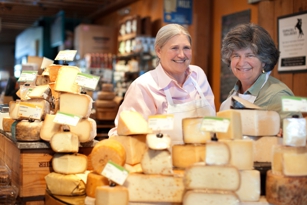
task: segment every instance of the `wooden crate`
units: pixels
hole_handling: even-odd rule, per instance
[[[19,188],[19,197],[25,202],[27,197],[38,197],[43,196],[44,198],[46,188],[45,177],[48,174],[53,171],[51,161],[54,153],[50,147],[49,142],[27,142],[18,142],[16,143],[9,139],[3,131],[0,132],[0,159],[10,168],[11,172],[11,182]],[[79,152],[88,156],[91,152],[94,145],[94,141],[93,143],[80,147]],[[88,169],[91,169],[91,163],[88,164]],[[28,203],[22,203],[25,204],[31,205]]]

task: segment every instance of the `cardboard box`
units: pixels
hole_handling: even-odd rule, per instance
[[[79,51],[78,52],[77,55],[79,55],[79,59],[80,59],[84,58],[85,54],[90,53],[110,53],[114,54],[115,52],[115,40],[116,42],[115,28],[97,25],[85,24],[81,24],[75,28],[75,33],[74,44],[75,50]]]

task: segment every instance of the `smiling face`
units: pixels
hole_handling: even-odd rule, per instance
[[[262,72],[264,64],[257,57],[250,48],[244,48],[246,49],[242,49],[234,51],[231,56],[231,61],[230,66],[234,74],[241,82],[243,86],[246,85],[249,87],[254,83]]]
[[[156,48],[156,52],[160,60],[160,62],[163,68],[168,74],[173,75],[175,76],[184,74],[190,63],[192,55],[192,51],[190,42],[187,36],[183,34],[178,34],[168,40],[161,48]]]

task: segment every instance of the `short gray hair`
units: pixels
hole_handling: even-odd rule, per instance
[[[235,27],[228,32],[224,38],[222,42],[222,50],[221,48],[222,61],[229,66],[231,61],[231,56],[233,52],[237,50],[246,48],[250,48],[260,61],[265,64],[263,68],[266,72],[273,70],[278,60],[279,56],[279,52],[275,45],[274,41],[266,30],[260,26],[255,24],[250,23],[248,24],[241,24]]]

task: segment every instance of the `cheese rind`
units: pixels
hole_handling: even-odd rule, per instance
[[[55,133],[60,132],[61,125],[57,123],[54,123],[55,115],[48,114],[47,113],[44,121],[43,121],[41,130],[40,131],[40,137],[41,139],[46,141],[50,141],[50,140]]]
[[[96,197],[95,204],[96,205],[128,205],[129,199],[128,189],[126,187],[120,186],[111,187],[109,186],[100,186],[96,188],[95,199]]]
[[[33,122],[31,122],[27,120],[21,120],[16,124],[15,131],[15,137],[17,140],[18,141],[39,141],[40,139],[40,132],[42,125],[42,121],[36,120]],[[14,129],[13,127],[12,129]]]
[[[202,164],[195,164],[185,170],[185,173],[183,181],[186,189],[214,189],[226,191],[235,191],[239,189],[240,183],[240,176],[239,172],[237,168],[233,166],[214,166],[216,165],[209,166]]]
[[[87,156],[82,154],[77,153],[73,154],[65,154],[55,153],[52,160],[52,166],[55,172],[63,174],[74,174],[83,173],[86,171],[87,167]]]
[[[92,99],[89,95],[83,94],[76,94],[68,93],[64,93],[60,95],[59,110],[59,111],[70,114],[78,116],[82,118],[87,118],[89,117],[91,113],[93,100]]]
[[[230,110],[226,110],[218,112],[217,113],[217,117],[228,118],[230,119],[230,123],[227,132],[223,133],[221,132],[217,132],[216,134],[218,139],[242,139],[242,128],[241,117],[240,113],[235,110],[231,109]]]
[[[218,142],[212,141],[206,143],[206,154],[205,161],[207,165],[225,165],[229,163],[230,159],[230,150],[227,144],[222,142]]]
[[[252,201],[256,202],[260,200],[260,196],[261,192],[260,187],[261,187],[260,177],[260,172],[257,170],[241,170],[240,172],[240,176],[241,182],[240,187],[236,192],[241,202],[242,201]]]
[[[185,193],[185,194],[183,198],[183,204],[186,205],[210,204],[211,205],[240,205],[240,201],[238,197],[232,192],[208,191],[210,190],[190,190]]]
[[[195,144],[201,143],[205,143],[208,141],[210,141],[211,137],[210,132],[206,132],[201,130],[202,123],[203,119],[203,117],[197,117],[193,118],[186,118],[182,119],[183,140],[184,142],[184,143],[190,144],[189,143]]]
[[[73,133],[69,132],[56,132],[51,138],[49,142],[51,147],[54,152],[61,153],[65,153],[72,152],[70,153],[78,152],[79,150],[79,141],[78,136]]]
[[[185,168],[189,167],[195,163],[199,162],[203,162],[205,160],[206,152],[206,145],[204,144],[187,144],[183,145],[176,145],[172,146],[172,160],[173,166],[181,169],[185,169]]]
[[[87,176],[86,189],[86,195],[90,197],[95,198],[95,196],[96,188],[100,186],[109,185],[109,179],[104,176],[100,174],[98,174],[94,172],[90,172]]]
[[[172,167],[173,169],[171,153],[169,151],[165,150],[156,150],[148,149],[144,154],[141,163],[142,169],[145,174],[155,174],[168,175],[172,175],[173,173]]]
[[[146,134],[151,133],[151,131],[149,130],[147,121],[145,120],[141,114],[135,111],[130,111],[126,110],[128,111],[123,111],[119,114],[119,118],[118,122],[117,131],[118,135],[127,136],[127,135]]]
[[[78,137],[80,142],[82,143],[92,141],[97,135],[97,125],[95,120],[91,118],[88,118],[84,119],[80,119],[76,126],[69,126],[70,132],[75,133]]]

